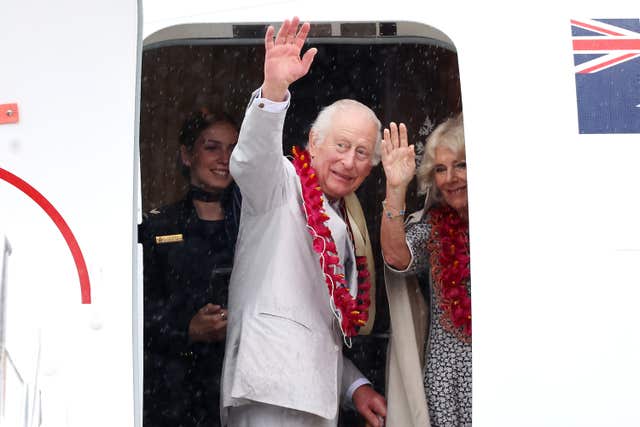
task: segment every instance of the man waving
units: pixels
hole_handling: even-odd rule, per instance
[[[230,426],[337,426],[338,404],[351,402],[370,425],[378,426],[386,411],[384,399],[342,353],[342,348],[367,320],[370,299],[366,256],[356,242],[369,240],[365,227],[350,207],[356,190],[379,160],[380,122],[369,108],[353,100],[340,100],[322,110],[311,129],[306,150],[295,151],[293,163],[282,154],[282,131],[290,99],[289,86],[307,74],[317,51],[314,47],[300,55],[310,27],[306,22],[299,28],[299,19],[285,20],[274,40],[274,28],[269,26],[265,38],[264,83],[251,98],[230,163],[230,170],[243,195],[241,219],[229,297],[229,317],[222,392],[223,417]]]

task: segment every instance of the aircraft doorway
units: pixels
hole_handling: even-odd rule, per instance
[[[407,124],[410,142],[416,144],[417,158],[421,156],[425,139],[438,124],[462,111],[457,54],[451,41],[442,33],[425,25],[409,23],[313,23],[308,45],[318,49],[310,74],[292,86],[292,99],[285,123],[283,152],[289,153],[292,146],[305,144],[311,123],[322,107],[340,98],[353,98],[371,107],[386,127],[391,120]],[[181,125],[192,112],[225,111],[240,125],[251,93],[261,85],[264,53],[263,37],[267,25],[192,24],[168,28],[152,35],[145,42],[142,63],[140,146],[142,208],[145,213],[178,200],[188,191],[188,183],[180,174],[178,133]],[[390,323],[384,283],[383,262],[380,253],[379,232],[382,202],[385,197],[385,182],[382,166],[374,168],[358,192],[371,237],[376,267],[376,318],[372,334],[355,338],[349,356],[381,393],[385,390],[385,364]],[[417,195],[414,180],[407,201],[407,212],[414,212],[422,206],[423,198]],[[340,425],[357,425],[353,413],[342,412]]]

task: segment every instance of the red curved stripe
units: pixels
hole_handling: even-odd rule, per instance
[[[22,179],[0,167],[0,179],[4,180],[16,187],[37,203],[47,214],[55,224],[63,236],[72,254],[77,270],[80,282],[82,304],[91,304],[90,283],[88,273],[82,252],[71,230],[64,219],[51,203],[38,191]]]

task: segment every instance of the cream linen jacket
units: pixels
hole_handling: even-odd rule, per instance
[[[230,163],[231,173],[241,190],[243,198],[240,226],[229,292],[229,318],[222,384],[222,408],[254,402],[260,402],[307,412],[329,419],[336,418],[339,403],[348,388],[364,377],[342,353],[343,340],[329,305],[329,296],[317,255],[313,250],[302,205],[300,182],[291,162],[282,156],[282,133],[286,110],[276,113],[266,110],[256,91],[248,107]],[[328,225],[332,232],[342,263],[345,258],[345,250],[354,251],[348,240],[346,224],[325,199],[324,208],[329,216]],[[351,284],[357,286],[356,262],[351,262],[345,276],[352,278]]]

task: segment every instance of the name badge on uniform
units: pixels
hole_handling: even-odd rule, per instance
[[[172,235],[168,235],[156,236],[155,238],[156,244],[174,243],[183,241],[183,235],[181,234],[174,234]]]

